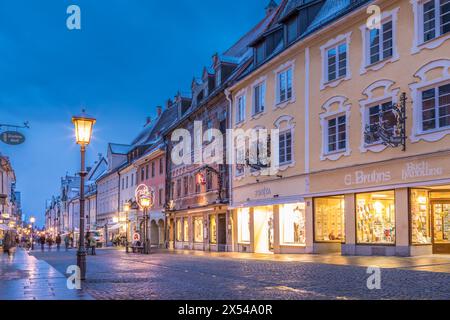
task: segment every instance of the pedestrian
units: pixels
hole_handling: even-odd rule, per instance
[[[74,239],[72,235],[70,235],[70,244],[71,248],[74,248]]]
[[[42,234],[40,238],[41,249],[42,253],[44,251],[44,247],[46,242],[46,238],[44,234]]]
[[[3,247],[4,253],[8,253],[9,256],[13,255],[15,251],[16,247],[16,239],[14,235],[11,230],[7,230],[5,235],[3,243]]]
[[[64,237],[65,249],[67,252],[70,244],[70,239],[69,235],[67,235]]]
[[[60,251],[60,247],[62,240],[60,234],[58,234],[56,238],[56,242],[55,240],[57,247],[57,251]]]
[[[97,242],[93,234],[91,233],[90,232],[89,241],[89,246],[91,249],[91,255],[96,255],[96,246]]]
[[[53,243],[54,242],[52,237],[50,236],[48,239],[49,252],[50,251],[51,251]]]

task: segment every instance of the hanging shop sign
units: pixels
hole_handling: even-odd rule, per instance
[[[17,131],[6,131],[1,133],[0,134],[0,141],[1,141],[6,144],[11,145],[19,145],[25,142],[25,136],[21,133]]]
[[[133,241],[140,241],[141,238],[139,233],[134,233],[133,236]]]

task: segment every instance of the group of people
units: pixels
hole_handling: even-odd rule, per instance
[[[46,243],[48,246],[50,252],[54,243],[56,245],[58,252],[63,240],[60,234],[57,235],[54,240],[51,235],[46,237],[45,234],[42,234],[39,239],[39,242],[41,246],[41,250],[44,251]],[[92,255],[97,255],[95,250],[97,245],[97,241],[92,233],[88,232],[86,235],[85,242],[86,248],[90,249]],[[65,235],[64,240],[65,250],[68,251],[70,247],[73,248],[74,246],[74,239],[72,235]]]

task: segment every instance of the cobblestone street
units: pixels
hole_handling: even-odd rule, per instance
[[[443,258],[398,258],[354,257],[347,259],[337,256],[298,256],[280,261],[273,259],[268,261],[253,255],[209,254],[181,252],[177,253],[159,252],[148,256],[129,254],[113,249],[98,250],[97,257],[88,256],[88,265],[87,280],[84,288],[95,299],[239,299],[450,299],[450,260],[448,256]],[[67,252],[36,252],[32,254],[37,258],[46,261],[63,274],[68,266],[76,263],[75,250]],[[367,289],[367,265],[371,264],[381,266],[381,290],[371,290]],[[287,261],[296,259],[300,261]]]

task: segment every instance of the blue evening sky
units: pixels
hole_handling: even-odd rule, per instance
[[[22,123],[30,120],[31,129],[24,131],[28,139],[24,145],[13,147],[0,143],[0,153],[10,156],[17,175],[17,189],[22,192],[23,210],[26,215],[37,215],[39,225],[43,225],[45,202],[54,194],[58,194],[60,178],[67,172],[72,173],[79,171],[79,149],[74,143],[71,115],[78,113],[83,107],[98,119],[92,144],[88,149],[88,161],[93,162],[99,153],[105,154],[107,142],[129,143],[142,127],[147,116],[154,116],[156,105],[162,105],[179,90],[188,93],[193,76],[201,76],[202,66],[210,64],[212,55],[216,52],[223,52],[263,17],[268,0],[229,1],[225,0],[177,0],[171,1],[135,0],[0,0],[0,123]],[[66,27],[66,8],[72,4],[80,5],[82,17],[82,30],[69,31]]]

